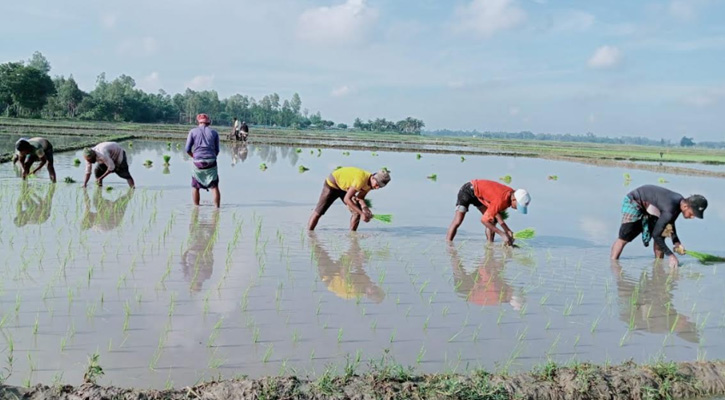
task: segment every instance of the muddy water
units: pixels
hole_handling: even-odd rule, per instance
[[[3,343],[0,361],[14,384],[61,381],[80,383],[88,355],[97,351],[106,375],[100,382],[143,387],[193,384],[202,378],[320,373],[329,365],[344,366],[346,355],[366,361],[386,354],[423,372],[459,371],[475,367],[512,371],[525,370],[548,361],[618,362],[632,358],[643,363],[661,357],[674,360],[725,358],[722,270],[716,266],[702,266],[685,257],[676,273],[652,262],[650,250],[635,241],[626,249],[620,265],[608,262],[609,247],[618,232],[621,198],[633,187],[666,177],[669,186],[685,194],[700,192],[711,200],[705,221],[680,220],[677,230],[685,245],[696,250],[723,254],[718,232],[725,218],[721,181],[532,159],[443,155],[356,152],[272,147],[225,147],[219,157],[223,209],[213,210],[210,193],[202,192],[202,207],[190,206],[189,162],[174,143],[134,141],[132,147],[125,143],[138,189],[131,193],[123,180],[111,175],[103,189],[81,190],[79,183],[49,185],[45,171],[24,187],[9,164],[0,165],[0,278]],[[512,212],[509,223],[514,230],[535,226],[538,236],[517,250],[483,246],[483,231],[475,211],[468,215],[452,247],[444,242],[459,187],[471,178],[496,178],[510,174],[514,185],[528,188],[534,198],[527,216]],[[394,214],[394,224],[368,223],[352,236],[346,230],[349,213],[340,203],[333,205],[312,236],[304,228],[326,177],[337,165],[357,165],[371,170],[385,166],[393,172],[391,185],[370,195],[378,212]],[[71,161],[81,153],[56,154],[57,176],[83,179],[83,166],[75,167]],[[164,153],[172,156],[169,167],[162,166]],[[625,186],[624,172],[631,173],[632,182]],[[311,170],[299,174],[300,164]],[[435,172],[438,180],[425,179]]]

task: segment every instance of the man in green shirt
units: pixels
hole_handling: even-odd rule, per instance
[[[34,174],[39,170],[47,163],[49,175],[52,182],[56,183],[56,176],[53,161],[53,148],[51,144],[47,139],[40,137],[36,137],[30,139],[22,138],[17,141],[15,147],[16,151],[12,159],[13,163],[20,162],[23,169],[22,179],[26,179],[29,174]],[[30,170],[32,166],[36,161],[40,161],[40,165],[31,172]]]

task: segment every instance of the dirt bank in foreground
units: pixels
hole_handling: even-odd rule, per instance
[[[168,399],[416,399],[669,399],[684,399],[701,396],[725,395],[725,361],[690,363],[660,363],[653,365],[637,365],[633,363],[604,367],[582,364],[566,367],[548,364],[531,373],[507,376],[476,372],[469,375],[440,374],[436,375],[411,375],[401,367],[391,367],[363,375],[334,376],[324,375],[315,381],[289,377],[279,377],[212,382],[186,388],[160,391],[104,387],[87,384],[79,386],[38,386],[30,388],[0,386],[0,399],[35,399],[39,400],[72,399]]]

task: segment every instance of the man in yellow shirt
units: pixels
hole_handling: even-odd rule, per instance
[[[310,218],[308,225],[308,230],[314,230],[320,218],[339,197],[348,207],[352,214],[350,222],[350,231],[356,231],[361,218],[368,223],[373,215],[364,202],[364,198],[369,191],[381,188],[387,185],[391,179],[388,171],[384,169],[375,173],[371,173],[356,167],[343,167],[337,169],[326,179],[317,205]]]

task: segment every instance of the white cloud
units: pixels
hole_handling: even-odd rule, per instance
[[[454,30],[461,32],[469,32],[485,38],[490,37],[499,31],[513,28],[523,23],[526,19],[526,12],[518,6],[515,0],[474,0],[467,5],[456,8],[456,15],[457,23]]]
[[[117,20],[117,16],[113,14],[105,14],[100,17],[100,21],[102,26],[107,29],[112,29],[116,26]]]
[[[334,97],[343,97],[348,95],[354,93],[354,88],[352,88],[346,85],[344,85],[339,87],[335,88],[331,91],[330,95]]]
[[[696,15],[695,2],[691,0],[674,0],[669,3],[668,9],[668,13],[673,17],[680,20],[685,21],[690,21],[694,19]]]
[[[298,18],[297,37],[308,42],[322,44],[343,44],[360,42],[364,39],[368,31],[378,19],[378,10],[368,6],[365,0],[347,0],[345,3],[330,7],[322,7],[306,10]]]
[[[142,78],[138,83],[138,87],[143,90],[147,92],[155,92],[162,88],[160,77],[158,72],[155,71],[150,74]]]
[[[687,96],[683,99],[684,103],[690,105],[703,108],[710,106],[719,102],[725,98],[725,87],[715,87],[703,90],[698,93]]]
[[[586,31],[594,25],[595,19],[594,15],[589,13],[577,10],[572,10],[556,14],[552,20],[552,30],[556,32],[577,31]]]
[[[202,90],[211,89],[214,81],[214,75],[198,75],[193,78],[189,81],[185,83],[186,87],[193,90]]]
[[[119,44],[118,49],[119,54],[124,55],[135,55],[150,56],[155,54],[158,50],[158,43],[155,38],[146,36],[140,39],[126,39]]]
[[[598,48],[588,61],[588,65],[592,68],[601,69],[613,68],[620,64],[622,57],[621,51],[617,47],[606,45]]]

